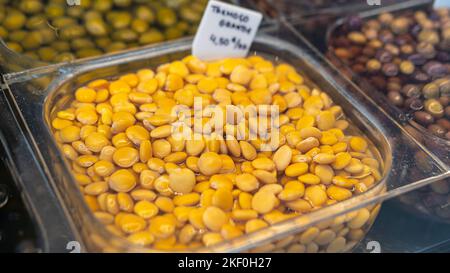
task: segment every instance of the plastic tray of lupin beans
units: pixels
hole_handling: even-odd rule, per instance
[[[349,251],[362,239],[376,217],[382,201],[449,176],[448,168],[362,93],[319,58],[304,40],[281,27],[276,32],[256,36],[248,59],[216,62],[207,66],[212,68],[208,77],[228,78],[229,82],[196,75],[204,73],[204,63],[189,57],[192,40],[188,39],[103,57],[5,75],[5,91],[39,163],[45,170],[51,185],[58,194],[60,205],[64,208],[86,251],[123,252],[193,251],[198,252],[256,252],[279,251],[304,252],[334,252]],[[189,91],[218,105],[229,94],[232,104],[272,104],[294,108],[282,118],[287,126],[279,129],[285,137],[281,156],[274,151],[258,152],[257,158],[248,151],[248,144],[238,144],[232,139],[223,149],[208,145],[207,151],[191,143],[175,157],[167,154],[167,146],[172,147],[161,119],[151,119],[152,113],[174,103],[191,105]],[[120,102],[128,91],[131,97],[115,109],[127,117],[137,108],[132,102],[142,101],[134,118],[138,120],[133,130],[144,133],[127,131],[128,117],[114,125],[107,121],[107,114],[99,119],[92,107],[93,89],[96,96],[112,95],[110,102]],[[111,161],[97,170],[98,174],[108,170],[107,165],[117,168],[113,174],[100,178],[87,169],[100,157],[98,144],[111,142],[117,146]],[[264,78],[275,80],[270,88],[257,80],[246,96],[245,87],[253,84],[231,73],[235,68],[244,71],[249,68],[268,73]],[[330,163],[335,159],[333,147],[339,137],[343,142],[334,148],[348,152],[354,164],[343,171]],[[93,133],[106,132],[109,123],[114,139],[105,136],[79,141],[83,124],[89,124],[83,131],[93,130],[92,125],[98,126]],[[221,154],[223,169],[226,160],[229,168],[222,174],[215,164],[201,169],[202,156],[217,163],[217,154]],[[422,169],[411,155],[420,151],[429,164],[427,169]],[[318,169],[342,175],[331,183]],[[287,166],[280,167],[280,158],[294,152]],[[141,140],[152,144],[153,158],[144,149]],[[290,188],[300,191],[288,198],[283,190]],[[176,207],[190,207],[188,214],[176,213]],[[141,179],[141,173],[156,175],[156,180]],[[250,183],[246,186],[237,182],[246,175]],[[187,87],[180,88],[185,83],[198,86],[196,92]],[[220,90],[218,80],[235,95]],[[206,191],[212,194],[212,199],[199,200]],[[276,67],[280,74],[272,78],[270,67]],[[124,204],[131,198],[135,204],[132,210]],[[102,206],[104,198],[112,201],[113,206]],[[146,95],[151,94],[156,103],[156,110]],[[264,86],[275,94],[270,101]],[[153,90],[157,80],[162,90]],[[330,122],[343,127],[328,128]],[[283,84],[275,82],[280,77],[285,79]],[[167,73],[172,68],[178,76]],[[290,168],[291,163],[303,163]],[[192,174],[196,183],[192,189]],[[141,162],[136,161],[137,150]],[[79,105],[81,110],[70,109]]]
[[[427,1],[413,1],[386,9],[381,9],[373,12],[363,13],[356,17],[340,20],[329,30],[328,37],[329,48],[327,56],[359,85],[387,111],[400,122],[421,142],[446,163],[450,164],[449,154],[450,148],[450,143],[448,139],[448,116],[445,112],[449,107],[445,84],[448,79],[448,60],[444,41],[439,45],[432,45],[432,41],[424,39],[429,33],[433,34],[433,30],[427,32],[426,27],[421,27],[420,16],[432,18],[438,27],[444,29],[445,19],[448,10],[434,11]],[[345,60],[339,56],[338,39],[342,40],[341,30],[348,25],[350,20],[362,20],[363,28],[370,33],[373,29],[369,29],[369,24],[375,25],[376,21],[389,19],[393,14],[400,17],[396,24],[406,20],[418,20],[407,29],[418,29],[417,34],[395,34],[399,43],[404,37],[407,45],[386,42],[385,51],[377,50],[372,58],[368,58],[364,65],[373,72],[362,71],[357,67],[361,63]],[[449,201],[449,180],[444,180],[400,198],[409,210],[414,210],[434,219],[448,222],[450,216],[448,207]],[[398,64],[401,70],[398,76],[393,75],[385,76],[389,67],[389,62],[383,62],[384,71],[379,74],[373,69],[378,60],[384,60],[390,48],[395,48],[397,44],[402,51],[401,60]],[[433,74],[429,67],[433,64],[439,66],[442,72],[441,74]],[[416,68],[413,74],[404,69],[412,62]],[[436,85],[439,91],[432,94],[429,90]],[[408,48],[411,44],[415,46],[414,52],[408,52]],[[400,90],[392,85],[398,79]],[[424,47],[428,47],[428,52],[437,51],[428,56]],[[423,62],[414,58],[425,56]],[[381,32],[389,34],[385,27]],[[417,95],[412,94],[417,87]],[[422,75],[426,76],[423,80],[419,78]],[[416,155],[417,159],[421,157],[420,153]],[[367,46],[366,53],[371,49]],[[407,91],[408,87],[414,89]],[[406,41],[413,36],[412,40]],[[440,55],[445,55],[443,59]],[[426,160],[422,164],[426,165]]]

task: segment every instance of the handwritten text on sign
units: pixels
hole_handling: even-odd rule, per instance
[[[208,4],[193,43],[192,54],[203,60],[209,60],[220,59],[230,57],[245,57],[248,53],[252,42],[255,36],[262,18],[260,13],[246,9],[221,2],[211,0]]]

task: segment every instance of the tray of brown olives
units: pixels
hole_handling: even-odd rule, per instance
[[[397,121],[403,124],[404,128],[448,165],[450,160],[450,9],[446,8],[434,9],[424,1],[410,1],[412,2],[373,12],[367,12],[338,20],[329,30],[327,35],[328,45],[327,57],[348,77],[352,79],[356,84]],[[407,207],[438,220],[450,221],[450,182],[446,179],[399,198]],[[412,154],[419,161],[422,168],[426,168],[427,162],[420,159],[422,154]]]
[[[407,120],[409,125],[416,131],[419,139],[434,148],[444,159],[448,160],[450,143],[450,33],[450,9],[433,9],[427,5],[417,9],[411,9],[411,4],[396,6],[392,9],[381,9],[377,12],[364,13],[339,20],[330,30],[328,36],[328,57],[341,67],[345,67],[353,79],[359,84],[388,111],[401,120]]]

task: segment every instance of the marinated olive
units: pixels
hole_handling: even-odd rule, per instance
[[[4,19],[2,24],[6,29],[11,30],[16,30],[20,29],[25,25],[26,21],[26,16],[22,13],[18,11],[10,11],[6,16]]]

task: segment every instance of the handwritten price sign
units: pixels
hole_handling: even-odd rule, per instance
[[[192,53],[201,59],[208,60],[220,59],[230,57],[244,57],[247,55],[263,16],[260,13],[246,9],[221,2],[211,0],[208,4],[193,43]]]

